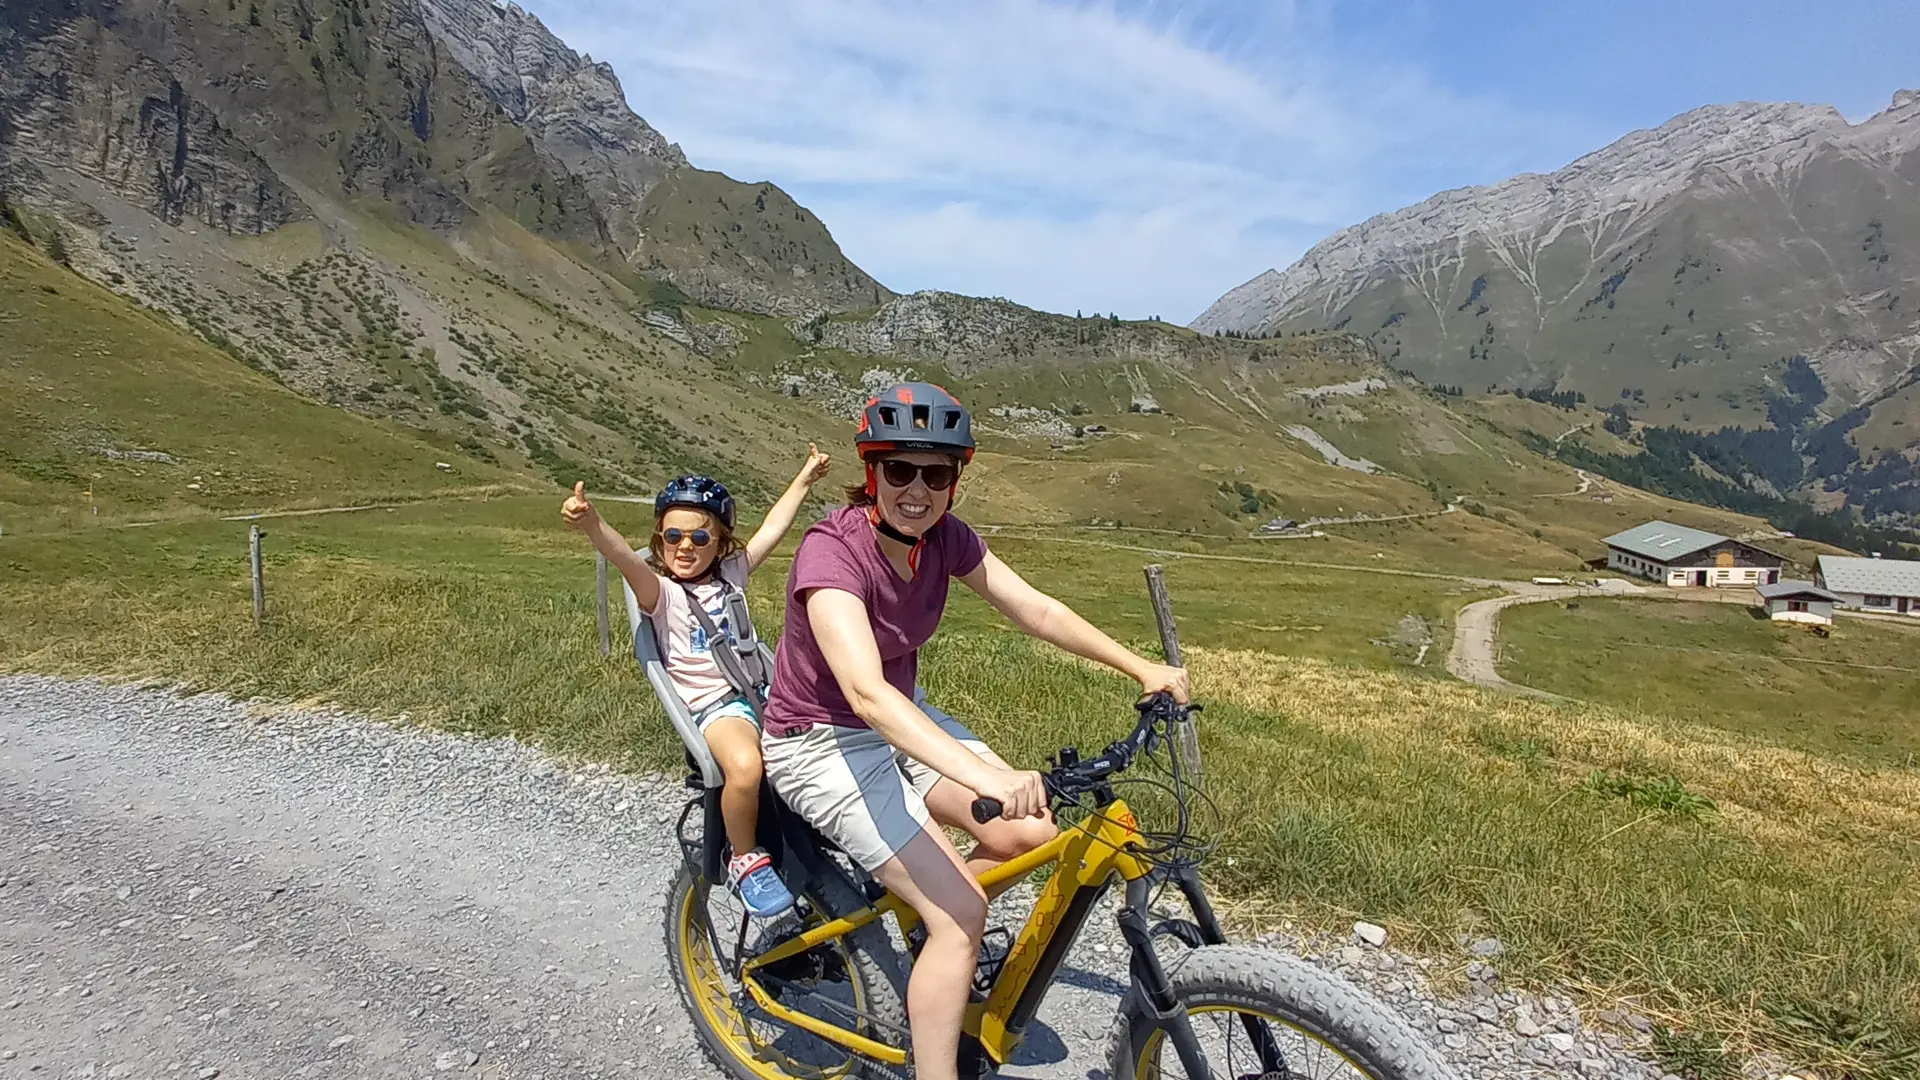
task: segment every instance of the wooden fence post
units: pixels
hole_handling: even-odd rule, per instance
[[[1166,663],[1178,667],[1183,666],[1175,623],[1161,565],[1147,565],[1144,571],[1150,600],[1159,632]],[[1201,761],[1197,735],[1193,722],[1189,720],[1178,729],[1175,749],[1180,758],[1183,771],[1192,783],[1198,784],[1201,779]]]
[[[265,600],[261,541],[266,534],[256,525],[251,525],[249,532],[249,550],[252,590],[253,620],[257,629],[263,625],[265,613]]]
[[[610,656],[611,650],[608,585],[608,564],[604,555],[596,553],[596,578],[598,637],[600,654],[604,657]]]

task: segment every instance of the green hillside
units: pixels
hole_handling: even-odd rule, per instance
[[[8,345],[0,354],[0,516],[8,530],[93,516],[91,506],[107,521],[202,511],[229,512],[387,497],[413,497],[490,485],[527,483],[525,472],[476,459],[451,445],[446,436],[368,419],[309,400],[57,264],[9,234],[0,234],[0,325]]]

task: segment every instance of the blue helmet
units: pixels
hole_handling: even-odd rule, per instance
[[[735,506],[733,497],[722,483],[709,477],[694,475],[684,475],[669,482],[656,497],[654,503],[656,518],[674,506],[687,507],[707,512],[729,529],[733,527]]]

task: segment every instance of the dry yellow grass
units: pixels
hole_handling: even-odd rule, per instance
[[[1581,987],[1599,1000],[1630,1000],[1644,1013],[1724,1035],[1736,1048],[1774,1047],[1840,1075],[1897,1075],[1915,1063],[1920,1029],[1920,772],[1845,763],[1708,727],[1585,704],[1549,704],[1443,683],[1246,650],[1189,649],[1197,695],[1219,707],[1202,717],[1209,764],[1209,785],[1227,808],[1231,851],[1268,871],[1243,882],[1245,895],[1274,912],[1388,918],[1442,945],[1461,925],[1481,926],[1507,940],[1522,974]],[[1696,816],[1607,797],[1595,773],[1651,784],[1672,775],[1686,794],[1711,798],[1715,811]]]
[[[1911,854],[1920,838],[1920,773],[1910,769],[1860,767],[1694,725],[1586,705],[1555,705],[1477,690],[1460,684],[1420,680],[1356,679],[1354,671],[1324,662],[1243,651],[1195,649],[1185,656],[1198,684],[1216,696],[1256,710],[1290,715],[1331,732],[1421,744],[1494,759],[1476,740],[1486,724],[1496,724],[1550,745],[1549,757],[1566,769],[1596,769],[1676,775],[1688,788],[1713,798],[1730,823],[1759,839],[1815,844],[1844,829]]]

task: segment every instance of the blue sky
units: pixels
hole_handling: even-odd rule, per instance
[[[1703,104],[1745,99],[1830,103],[1856,121],[1885,107],[1895,89],[1920,86],[1920,3],[1909,0],[1785,4],[1776,0],[1428,2],[1424,0],[1110,0],[1104,3],[998,0],[534,0],[526,5],[577,50],[613,64],[634,109],[684,149],[694,164],[749,181],[772,180],[821,215],[853,260],[897,291],[933,288],[1004,297],[1052,311],[1108,311],[1187,322],[1227,288],[1292,260],[1331,231],[1446,189],[1557,167],[1626,133]]]

